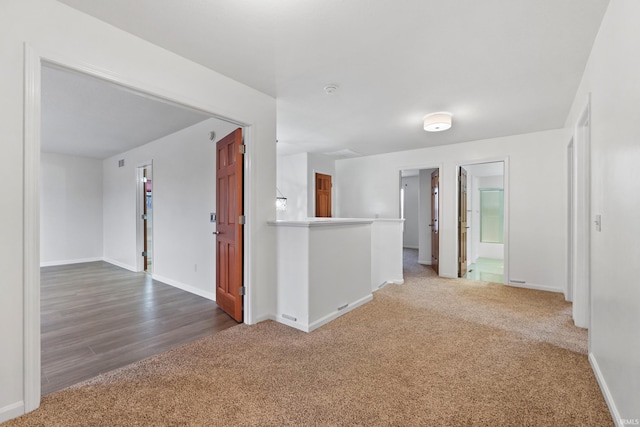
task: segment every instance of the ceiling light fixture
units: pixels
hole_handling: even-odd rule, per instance
[[[429,114],[424,117],[424,130],[431,132],[438,132],[442,131],[447,130],[451,128],[452,122],[452,114],[448,112],[437,112]]]

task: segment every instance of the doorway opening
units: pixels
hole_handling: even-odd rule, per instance
[[[138,215],[137,230],[138,252],[140,252],[142,259],[142,266],[141,270],[149,274],[153,274],[153,168],[151,163],[138,168],[137,174],[138,190]]]
[[[439,249],[440,245],[439,220],[440,204],[439,183],[440,168],[424,168],[422,169],[409,169],[400,171],[400,218],[405,220],[403,228],[403,248],[407,251],[416,251],[413,257],[417,259],[419,264],[430,267],[437,275],[439,271]]]
[[[505,206],[505,167],[504,161],[468,164],[460,166],[458,176],[458,277],[474,280],[501,283],[505,283],[505,237],[506,233]]]
[[[29,373],[29,395],[38,396],[92,377],[100,373],[158,353],[236,324],[215,305],[207,291],[190,284],[198,274],[211,276],[211,294],[215,296],[215,240],[210,211],[215,210],[215,142],[211,134],[224,135],[228,129],[237,129],[239,124],[144,94],[94,76],[38,61],[37,84],[33,102],[43,107],[33,109],[42,113],[29,118],[29,124],[43,135],[25,143],[34,149],[55,153],[56,164],[52,165],[51,155],[45,156],[48,168],[44,182],[52,175],[59,178],[54,185],[34,187],[35,200],[42,192],[50,203],[26,210],[34,217],[49,218],[51,203],[65,215],[57,215],[57,228],[67,233],[64,239],[54,239],[50,232],[55,225],[34,234],[34,240],[49,250],[49,270],[42,277],[39,263],[44,257],[33,254],[26,262],[38,277],[28,281],[27,290],[37,297],[38,304],[25,303],[27,314],[39,327],[25,327],[25,340],[34,355],[24,362]],[[154,114],[144,114],[157,122],[119,136],[123,145],[101,143],[99,132],[75,138],[61,138],[75,143],[52,150],[48,138],[62,135],[50,126],[64,123],[75,132],[108,128],[110,133],[124,132],[115,127],[123,123],[122,116],[112,123],[104,123],[120,109],[139,112],[144,103]],[[81,115],[90,109],[78,94],[94,94],[91,104],[99,104],[102,98],[112,103],[107,108],[110,114]],[[171,247],[179,247],[190,263],[188,272],[168,269],[167,260],[175,257]],[[192,231],[208,241],[186,255],[189,244],[176,243],[176,239]],[[157,198],[154,175],[162,178],[162,228],[155,208]],[[38,177],[43,173],[41,157],[26,156],[25,163],[32,163]],[[69,278],[65,285],[93,291],[64,293],[56,280]],[[158,277],[158,244],[162,241],[164,271]],[[62,316],[77,334],[60,334]],[[117,103],[121,98],[137,98],[126,109]],[[157,155],[163,158],[155,172],[150,159]],[[78,247],[78,241],[96,242],[95,248]],[[203,245],[212,253],[196,261]],[[184,203],[185,199],[198,201],[197,210]],[[146,137],[132,142],[133,134],[146,133]],[[52,115],[72,112],[64,121]],[[67,303],[65,316],[58,315],[62,303]],[[70,299],[70,295],[83,298],[82,304]],[[165,310],[169,303],[181,310]],[[60,104],[59,93],[70,105]],[[102,243],[105,235],[109,235],[109,246]],[[125,319],[116,325],[112,322],[115,317]],[[91,117],[102,122],[90,126]],[[175,110],[179,120],[168,117]],[[173,146],[164,145],[171,136]],[[175,280],[179,273],[188,279]],[[109,295],[109,305],[105,302],[104,295]],[[80,112],[71,108],[81,105]],[[110,96],[97,96],[107,91]],[[177,128],[167,129],[167,123]],[[143,336],[145,345],[138,343]],[[83,326],[94,328],[88,332]],[[75,216],[68,215],[72,208]]]

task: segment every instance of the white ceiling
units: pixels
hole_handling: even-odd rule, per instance
[[[45,66],[42,71],[41,151],[103,159],[155,140],[207,119],[208,116],[148,97],[145,97],[113,84],[82,74]]]
[[[58,0],[73,7],[277,98],[277,135],[280,154],[300,152],[334,152],[346,149],[365,155],[538,131],[563,127],[608,0],[304,0],[192,0],[188,2],[181,0]],[[453,129],[440,133],[427,133],[422,130],[423,115],[442,110],[453,112]],[[328,96],[322,88],[330,83],[340,86],[336,92]]]

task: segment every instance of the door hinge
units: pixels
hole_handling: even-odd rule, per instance
[[[246,292],[246,290],[244,286],[241,286],[239,289],[238,293],[240,296],[244,296]]]
[[[244,225],[245,223],[245,215],[240,215],[238,221],[238,222],[240,225]]]
[[[147,214],[142,214],[141,217],[142,220],[147,220],[148,218],[147,219]]]
[[[145,251],[144,250],[141,254],[141,256],[146,257],[148,256],[148,253]]]
[[[240,145],[239,146],[239,153],[241,154],[245,154],[246,152],[246,145],[242,144]]]

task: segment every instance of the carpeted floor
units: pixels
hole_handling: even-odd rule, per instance
[[[414,251],[407,251],[405,285],[389,285],[374,294],[374,300],[308,335],[271,321],[252,326],[240,325],[193,343],[137,363],[43,398],[42,406],[34,412],[5,424],[9,426],[372,426],[603,426],[614,425],[586,357],[587,332],[571,325],[570,305],[559,295],[489,283],[436,278],[429,268],[416,264]]]

